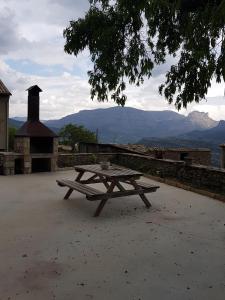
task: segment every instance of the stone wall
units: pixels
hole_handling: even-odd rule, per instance
[[[114,161],[115,159],[115,154],[109,153],[83,153],[67,154],[63,154],[59,153],[58,158],[58,167],[61,168],[73,167],[74,165],[91,164],[98,163],[101,161],[107,160],[108,161]]]
[[[206,190],[210,192],[225,195],[225,169],[193,164],[194,165],[186,165],[186,163],[181,161],[165,160],[157,159],[139,155],[123,154],[119,154],[116,158],[116,162],[120,165],[130,168],[142,171],[144,173],[162,178],[166,178],[173,179],[177,181],[198,189]]]
[[[0,175],[4,175],[8,176],[9,175],[14,175],[16,170],[17,161],[24,162],[23,155],[19,154],[20,153],[4,152],[0,152]]]
[[[107,160],[119,165],[129,168],[134,169],[153,176],[160,179],[171,179],[194,188],[208,191],[214,193],[225,195],[225,169],[222,169],[195,164],[189,165],[182,161],[178,161],[161,159],[157,159],[141,155],[124,153],[112,153],[110,154],[102,153],[96,154],[59,154],[58,161],[58,168],[73,167],[74,165],[85,164],[93,164],[103,160]]]
[[[221,149],[221,163],[220,161],[221,168],[225,168],[225,145],[223,144],[224,145],[220,145]]]
[[[144,173],[153,175],[154,176],[158,176],[163,178],[170,177],[175,177],[175,175],[180,167],[184,165],[184,162],[171,160],[159,159],[154,158],[140,155],[130,154],[121,154],[117,155],[116,160],[117,164],[133,169],[138,170]]]
[[[222,169],[200,165],[188,165],[182,161],[177,161],[153,158],[141,155],[124,153],[108,153],[82,154],[59,154],[57,163],[59,169],[62,168],[73,167],[74,165],[91,164],[106,160],[125,167],[137,170],[149,175],[154,176],[156,180],[166,179],[170,179],[194,188],[225,196],[225,169]],[[18,153],[5,153],[0,153],[0,174],[9,175],[13,175],[14,173],[16,160],[22,160],[24,167],[23,173],[29,173],[30,165],[30,161],[26,161],[26,157]]]

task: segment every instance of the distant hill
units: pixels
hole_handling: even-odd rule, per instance
[[[221,120],[216,127],[207,130],[201,131],[192,131],[188,133],[179,136],[182,138],[196,140],[201,141],[205,141],[210,142],[216,144],[220,144],[225,143],[225,121]]]
[[[27,117],[13,117],[14,120],[24,122],[27,120]]]
[[[175,136],[196,130],[202,130],[214,127],[219,123],[209,118],[207,113],[193,112],[186,117],[173,111],[148,111],[140,110],[128,107],[113,107],[113,108],[89,110],[84,110],[74,114],[69,115],[61,119],[57,120],[46,121],[45,124],[50,127],[60,128],[70,123],[84,126],[94,132],[98,129],[100,142],[121,143],[133,143],[145,137],[162,137]]]
[[[9,120],[9,127],[11,127],[20,128],[24,122],[20,121],[10,118],[9,118],[8,122]]]

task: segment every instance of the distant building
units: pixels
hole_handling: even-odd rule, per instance
[[[205,165],[207,166],[211,165],[211,149],[201,148],[196,149],[190,148],[174,148],[170,149],[166,148],[155,148],[147,147],[143,145],[127,144],[129,145],[113,144],[109,144],[87,143],[79,143],[79,152],[84,153],[128,153],[139,154],[149,156],[153,158],[160,159],[165,159],[179,161],[184,161],[190,158],[193,164]]]
[[[175,148],[171,149],[166,149],[160,150],[162,157],[159,158],[166,159],[180,161],[185,161],[185,159],[190,158],[191,159],[193,164],[196,164],[210,166],[211,164],[211,151],[210,149],[202,148],[195,149],[189,148]]]
[[[9,97],[12,95],[0,79],[0,151],[7,151],[8,147],[8,114],[9,108],[8,110],[9,104]]]

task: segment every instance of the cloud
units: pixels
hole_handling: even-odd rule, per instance
[[[46,77],[46,76],[25,75],[10,68],[10,67],[0,60],[0,77],[12,93],[12,97],[10,99],[10,116],[27,116],[27,94],[26,89],[31,86],[37,84],[44,91],[41,94],[41,107],[40,114],[42,119],[46,119],[59,118],[65,115],[74,113],[84,109],[91,109],[99,107],[99,102],[90,100],[90,88],[87,80],[81,78],[67,73],[57,76]],[[113,105],[113,102],[101,104],[101,107],[109,107]]]
[[[43,90],[41,97],[41,115],[42,119],[57,118],[85,109],[101,108],[114,106],[114,102],[102,103],[90,100],[90,89],[86,72],[92,68],[89,56],[89,52],[85,51],[76,58],[64,53],[63,29],[67,27],[70,21],[83,16],[89,7],[89,1],[59,0],[0,0],[0,77],[5,83],[13,94],[10,101],[10,116],[27,116],[27,94],[26,89],[33,84],[38,84]],[[175,110],[174,106],[167,103],[158,93],[158,86],[165,81],[165,73],[175,61],[174,58],[169,57],[165,64],[157,67],[154,71],[152,78],[139,87],[129,85],[126,92],[128,97],[126,105],[146,110]],[[223,101],[224,86],[216,84],[214,80],[208,95],[208,102],[203,101],[199,104],[192,103],[187,110],[180,111],[185,114],[193,110],[208,111],[210,116],[218,119],[225,118],[225,113]]]
[[[75,19],[84,14],[88,1],[83,1],[78,5],[73,5],[73,7],[77,7],[77,9],[70,9],[68,0],[68,5],[63,5],[64,1],[40,0],[38,2],[30,0],[30,1],[25,0],[15,1],[16,0],[6,1],[0,0],[0,54],[3,59],[25,60],[29,60],[42,65],[61,65],[69,70],[78,66],[82,63],[86,67],[84,73],[86,73],[88,64],[90,63],[87,52],[83,54],[81,58],[75,61],[74,57],[64,53],[64,46],[65,42],[63,38],[63,29],[67,27],[71,19]]]
[[[66,8],[70,10],[71,10],[71,8],[75,9],[76,12],[77,10],[80,16],[80,13],[85,11],[89,9],[90,5],[88,0],[79,1],[69,0],[51,0],[50,3],[56,3],[62,7]]]
[[[22,42],[20,38],[18,36],[17,25],[14,19],[14,17],[15,17],[13,13],[10,9],[4,8],[0,13],[0,55],[9,53],[9,51],[11,51],[16,48],[20,47]]]

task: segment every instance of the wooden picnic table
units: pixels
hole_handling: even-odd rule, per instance
[[[78,172],[77,176],[74,181],[64,179],[60,180],[56,180],[59,186],[68,187],[68,191],[63,199],[68,199],[74,190],[86,195],[87,200],[93,201],[97,200],[101,200],[101,201],[94,215],[95,217],[99,216],[108,199],[112,198],[121,197],[132,195],[139,195],[142,200],[145,204],[147,208],[151,207],[151,204],[148,200],[145,195],[147,193],[154,192],[160,187],[146,183],[138,180],[143,174],[137,171],[116,166],[110,166],[108,170],[103,170],[99,164],[93,165],[79,165],[74,167],[76,172]],[[91,184],[96,184],[101,183],[105,186],[106,190],[105,192],[98,190],[88,185]],[[82,179],[84,174],[89,176],[88,178]]]

